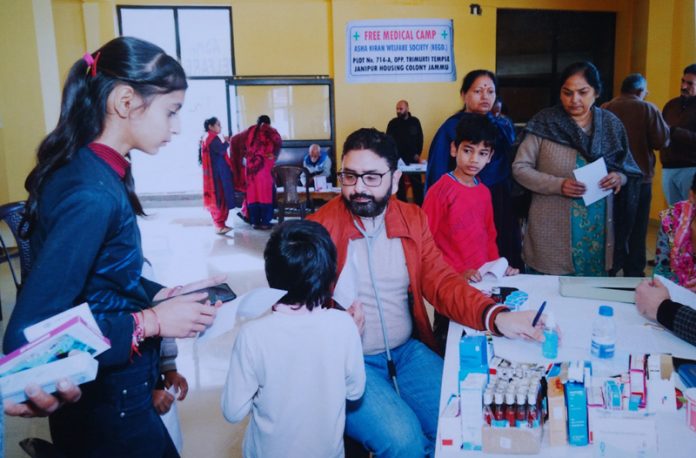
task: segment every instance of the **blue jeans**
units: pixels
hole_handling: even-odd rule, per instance
[[[346,433],[372,452],[376,458],[391,457],[401,458],[433,456],[436,437],[443,362],[442,358],[432,351],[421,342],[410,338],[405,344],[391,350],[392,357],[396,366],[397,380],[401,397],[398,396],[388,375],[386,353],[374,355],[365,355],[366,384],[365,393],[360,400],[347,403]]]
[[[132,362],[119,366],[101,367],[96,381],[81,385],[82,395],[79,402],[61,407],[48,418],[53,443],[68,457],[88,458],[179,458],[178,453],[167,430],[152,404],[152,391],[159,373],[159,342],[154,339],[146,339],[140,346],[140,356],[133,355]]]
[[[696,171],[696,167],[687,167],[683,168],[671,168],[662,170],[662,180],[663,191],[668,204],[670,206],[680,201],[687,200],[689,191]]]

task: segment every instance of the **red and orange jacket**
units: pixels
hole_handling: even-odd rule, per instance
[[[420,208],[412,204],[403,203],[392,196],[386,209],[385,224],[388,239],[397,237],[401,239],[407,266],[413,303],[411,314],[413,318],[416,337],[434,350],[438,351],[435,337],[425,308],[424,297],[440,313],[455,321],[472,328],[497,332],[493,322],[498,314],[509,309],[501,305],[495,305],[493,300],[471,286],[444,261],[442,254],[435,244],[424,213]],[[341,196],[337,196],[308,218],[323,225],[328,231],[337,249],[338,276],[346,262],[348,241],[363,237],[352,222],[354,217],[344,203]]]

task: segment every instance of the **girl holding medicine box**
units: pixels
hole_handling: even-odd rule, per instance
[[[54,445],[67,456],[100,456],[160,457],[179,456],[152,403],[152,390],[159,374],[159,350],[161,337],[192,337],[213,323],[217,308],[196,302],[207,298],[206,293],[184,294],[220,282],[225,278],[213,278],[169,289],[142,277],[143,255],[136,217],[145,213],[135,193],[129,158],[132,148],[153,155],[180,130],[179,116],[188,82],[180,64],[157,46],[138,39],[122,36],[109,42],[92,55],[88,53],[73,65],[65,83],[58,126],[38,146],[37,163],[25,182],[29,194],[22,229],[31,242],[33,255],[32,270],[25,281],[4,337],[4,351],[9,352],[24,344],[23,328],[86,301],[104,335],[111,340],[111,349],[97,357],[100,366],[96,381],[82,385],[80,399],[51,412],[49,422]],[[9,413],[27,416],[50,412],[28,406],[24,411],[16,406],[4,406]]]

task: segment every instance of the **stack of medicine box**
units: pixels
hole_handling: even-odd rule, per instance
[[[460,395],[460,413],[462,433],[462,450],[481,450],[482,446],[483,404],[482,406],[483,391],[488,381],[489,362],[493,356],[493,350],[491,340],[485,335],[464,335],[460,341],[459,349],[460,353],[459,387]]]

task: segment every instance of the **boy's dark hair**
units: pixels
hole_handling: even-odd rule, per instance
[[[696,75],[696,64],[691,64],[684,68],[683,74],[692,74]]]
[[[454,142],[457,148],[464,141],[470,142],[476,144],[483,142],[487,147],[494,148],[496,139],[498,132],[496,125],[487,115],[472,113],[463,113],[461,118],[457,125]]]
[[[690,189],[695,193],[696,193],[696,172],[693,177],[691,187]]]
[[[304,305],[310,310],[318,306],[328,308],[331,295],[331,287],[336,274],[336,249],[326,229],[318,223],[306,220],[282,222],[273,230],[264,251],[265,269],[267,279],[270,287],[288,291],[279,301],[291,305]]]
[[[398,152],[396,144],[392,137],[374,128],[361,128],[350,134],[346,139],[343,146],[342,157],[349,151],[362,149],[369,150],[387,161],[390,170],[396,170],[398,163]]]

